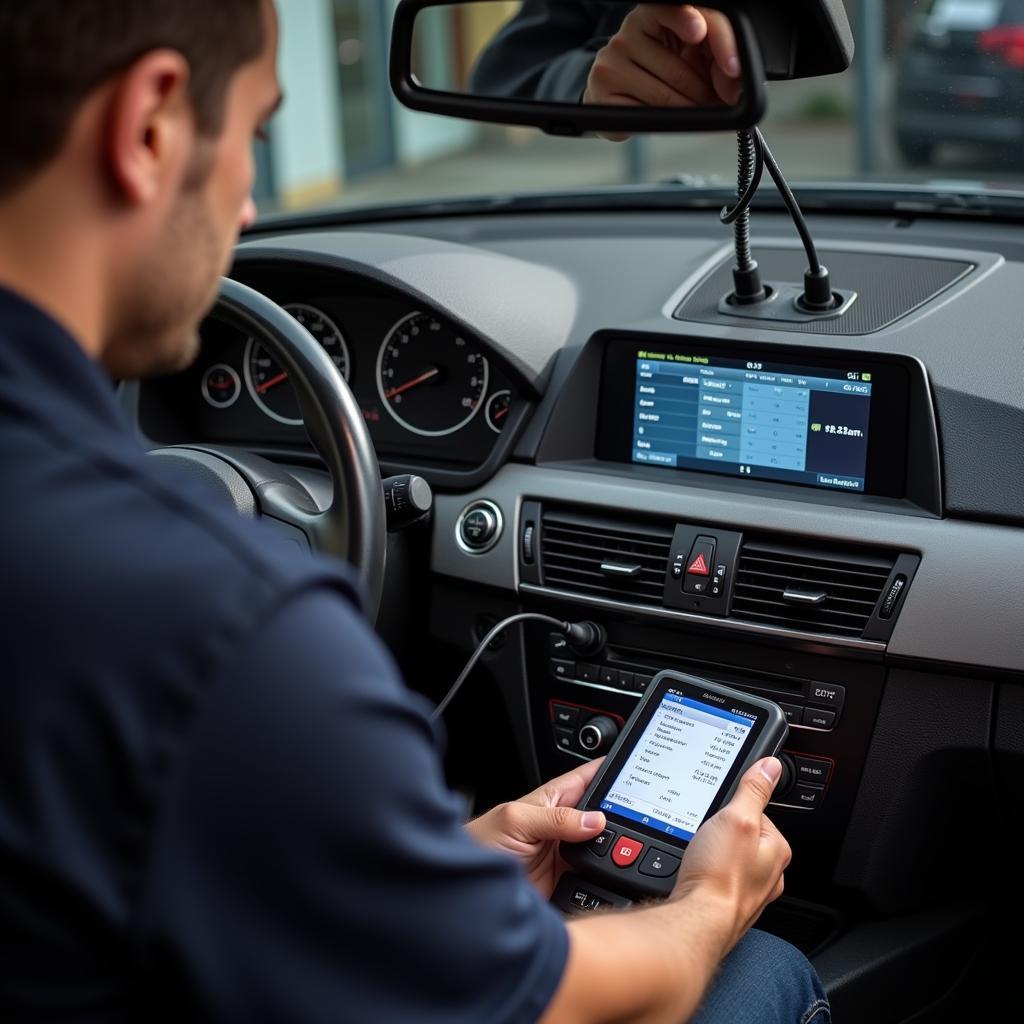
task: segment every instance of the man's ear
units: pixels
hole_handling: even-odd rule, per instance
[[[112,93],[108,128],[106,160],[120,199],[134,205],[143,205],[152,201],[166,185],[168,179],[179,173],[187,163],[195,141],[194,117],[188,93],[189,65],[181,54],[172,50],[156,50],[145,55],[124,72]]]

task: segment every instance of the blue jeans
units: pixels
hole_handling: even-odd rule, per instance
[[[703,1004],[690,1024],[831,1024],[831,1015],[827,998],[812,965],[794,946],[768,933],[754,930],[747,934],[725,960]]]

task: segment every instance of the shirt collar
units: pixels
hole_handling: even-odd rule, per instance
[[[97,434],[128,436],[130,432],[116,401],[114,385],[99,365],[91,359],[71,334],[47,313],[12,291],[0,286],[0,403],[6,408],[20,411],[27,418],[39,420],[63,428],[77,438]]]

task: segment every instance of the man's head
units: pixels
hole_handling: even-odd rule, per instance
[[[34,225],[55,247],[65,243],[85,249],[102,265],[103,308],[94,316],[100,336],[94,340],[95,353],[113,374],[127,377],[180,368],[195,356],[197,325],[211,304],[240,228],[252,218],[252,141],[281,99],[276,75],[277,25],[272,0],[22,0],[0,4],[0,221],[0,244]],[[26,245],[24,263],[32,262],[31,243]]]

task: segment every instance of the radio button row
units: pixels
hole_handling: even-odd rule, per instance
[[[808,707],[803,712],[802,724],[809,727],[832,730],[834,728],[836,717],[836,712],[828,710]]]
[[[824,787],[802,783],[798,783],[787,800],[796,806],[808,808],[817,808],[823,800],[825,791]]]
[[[842,708],[845,698],[845,687],[838,685],[811,681],[809,687],[808,702],[838,711]]]
[[[802,724],[803,716],[805,709],[799,706],[786,703],[779,703],[779,707],[784,713],[789,724]]]
[[[574,729],[577,727],[580,714],[580,708],[556,703],[552,707],[553,721],[556,726],[568,729]]]
[[[793,755],[794,762],[796,767],[796,778],[798,783],[809,783],[823,786],[829,781],[832,765],[831,761],[797,755]]]
[[[560,749],[572,752],[576,751],[575,736],[575,731],[572,729],[560,727],[556,725],[553,729],[555,742]]]

